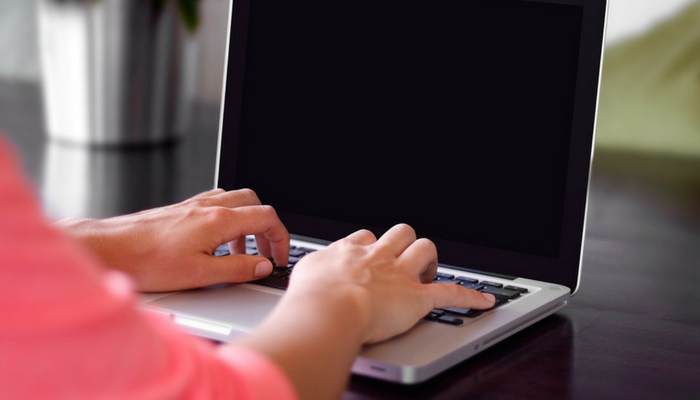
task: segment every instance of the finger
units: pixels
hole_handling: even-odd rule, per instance
[[[486,309],[494,306],[495,302],[495,297],[491,294],[485,294],[475,290],[466,288],[456,284],[427,284],[423,286],[428,292],[434,303],[432,308],[439,308],[458,307],[465,308]]]
[[[203,192],[200,193],[192,197],[191,198],[191,199],[209,197],[225,192],[225,190],[220,188],[217,188]]]
[[[270,274],[272,270],[272,265],[270,261],[264,257],[252,255],[232,255],[223,257],[204,257],[198,272],[197,280],[200,287],[221,283],[235,283],[246,282],[262,278]]]
[[[190,199],[191,202],[203,207],[217,206],[233,208],[245,206],[261,205],[261,203],[255,192],[249,189],[242,189],[230,191],[225,191],[222,189],[214,189],[214,190],[203,193]]]
[[[401,263],[407,265],[423,283],[429,283],[433,281],[437,272],[438,260],[437,250],[435,244],[431,241],[425,238],[420,238],[409,245],[399,257]]]
[[[416,239],[415,231],[408,224],[397,224],[391,228],[377,241],[377,245],[387,249],[393,254],[398,255],[404,252]]]
[[[230,254],[246,254],[246,238],[245,236],[241,236],[228,242],[228,246]]]
[[[345,240],[358,244],[363,245],[369,245],[375,243],[377,240],[375,235],[370,231],[365,229],[361,229],[350,234],[350,235],[346,236]]]
[[[288,251],[285,255],[285,259],[279,259],[273,256],[273,252],[272,245],[267,239],[264,235],[255,235],[256,246],[257,248],[257,252],[261,255],[268,258],[272,257],[275,261],[275,264],[282,267],[287,266],[288,262]]]
[[[221,232],[225,242],[235,240],[244,235],[256,235],[256,241],[260,254],[267,257],[271,257],[280,265],[286,265],[288,260],[290,243],[289,233],[278,217],[273,208],[269,206],[248,206],[235,208],[219,208],[220,218],[216,218],[217,231]]]
[[[260,234],[255,234],[256,244],[259,254],[268,258],[272,258],[278,266],[287,266],[289,258],[290,246],[290,242],[289,235],[285,227],[282,224],[279,231],[268,230]]]

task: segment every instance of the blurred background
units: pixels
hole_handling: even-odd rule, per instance
[[[0,0],[0,128],[22,155],[25,169],[41,196],[51,217],[57,219],[69,216],[107,217],[174,202],[213,187],[216,144],[229,7],[229,0],[210,0],[170,1],[161,9],[151,0]]]
[[[82,0],[0,0],[0,128],[21,153],[25,168],[53,219],[69,216],[104,217],[178,201],[212,187],[225,48],[229,0],[207,0],[178,2],[192,7],[179,8],[172,2],[162,10],[142,0],[101,0],[98,6]],[[670,206],[668,213],[682,219],[697,235],[698,210],[688,205],[700,199],[700,4],[697,0],[610,0],[607,38],[598,125],[589,230],[608,230],[608,223],[640,223],[639,218],[631,218],[620,208]],[[602,201],[608,197],[634,200],[622,203]],[[680,199],[667,191],[680,189],[687,197]],[[610,221],[610,215],[622,215],[627,219]]]

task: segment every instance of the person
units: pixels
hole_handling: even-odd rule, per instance
[[[0,348],[0,398],[50,398],[54,399],[109,398],[150,399],[195,398],[276,399],[297,398],[320,399],[340,397],[349,377],[352,362],[363,344],[385,340],[410,328],[433,308],[452,306],[486,308],[493,306],[493,297],[456,285],[428,284],[436,273],[437,255],[433,242],[419,237],[409,225],[398,224],[379,238],[361,229],[298,262],[290,286],[275,309],[255,331],[234,343],[218,345],[183,333],[169,321],[138,309],[138,291],[165,291],[199,287],[217,283],[249,281],[267,275],[272,268],[268,257],[285,266],[290,236],[272,207],[261,204],[253,190],[211,190],[174,205],[102,220],[74,218],[51,224],[45,217],[28,181],[22,176],[16,156],[0,136]],[[262,256],[244,254],[244,236],[254,234]],[[235,256],[211,257],[214,248],[227,242]]]

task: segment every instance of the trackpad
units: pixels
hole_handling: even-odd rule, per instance
[[[192,333],[222,341],[229,341],[233,338],[249,332],[259,325],[277,303],[284,292],[280,290],[249,284],[229,284],[180,292],[164,297],[159,298],[146,304],[146,308],[154,307],[160,311],[172,314],[175,322],[183,326]]]

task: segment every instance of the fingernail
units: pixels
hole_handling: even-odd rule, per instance
[[[257,264],[256,265],[254,275],[257,279],[258,278],[264,277],[270,274],[272,270],[272,264],[268,261],[262,261]]]
[[[495,296],[493,294],[487,293],[481,293],[483,297],[489,301],[490,302],[495,302]]]

